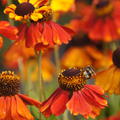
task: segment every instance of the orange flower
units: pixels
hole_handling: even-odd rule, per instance
[[[9,17],[18,21],[24,21],[24,24],[22,24],[19,26],[18,41],[23,40],[25,40],[26,47],[35,47],[35,50],[37,45],[37,49],[38,51],[38,46],[41,44],[46,47],[51,47],[55,45],[60,45],[63,43],[67,44],[71,39],[71,35],[73,32],[73,31],[56,23],[51,21],[52,15],[52,11],[50,7],[50,6],[45,5],[47,1],[48,0],[41,0],[43,1],[35,0],[28,0],[30,1],[24,0],[19,0],[19,3],[21,3],[17,6],[13,4],[12,4],[5,9],[4,12],[9,15]],[[29,19],[29,23],[28,24],[26,23]]]
[[[16,27],[10,25],[10,23],[6,21],[0,21],[0,34],[10,39],[15,40],[17,39],[17,35],[18,31]]]
[[[53,114],[56,116],[58,116],[62,114],[65,111],[66,107],[69,111],[70,109],[71,114],[76,115],[80,114],[84,116],[86,118],[90,117],[95,118],[100,113],[100,109],[103,109],[106,105],[107,107],[107,101],[102,97],[104,93],[103,89],[95,85],[86,85],[86,81],[91,78],[94,74],[94,72],[92,68],[90,67],[86,67],[84,68],[72,68],[65,70],[59,75],[58,79],[60,88],[57,88],[55,92],[45,101],[41,104],[40,111],[47,117],[48,117]]]
[[[84,32],[88,33],[89,37],[93,40],[96,41],[96,42],[101,40],[102,41],[109,42],[113,40],[118,40],[116,39],[120,38],[120,13],[119,15],[120,9],[120,1],[118,0],[98,0],[98,2],[94,2],[96,3],[92,6],[90,7],[92,8],[87,11],[83,19],[84,26],[83,28]]]
[[[31,114],[26,105],[33,105],[37,107],[39,107],[41,103],[30,98],[22,94],[20,94],[18,93],[20,89],[20,81],[19,77],[12,72],[10,71],[5,71],[0,74],[0,119],[3,120],[12,120],[16,119],[21,120],[34,120],[33,116]]]
[[[97,73],[96,78],[96,84],[100,86],[107,92],[111,94],[120,94],[120,86],[119,88],[120,82],[120,78],[119,80],[120,76],[120,48],[116,49],[113,53],[113,64],[108,68],[107,69]]]
[[[41,22],[31,23],[30,26],[27,26],[27,24],[22,24],[19,28],[19,36],[18,41],[21,40],[25,40],[26,46],[27,47],[35,47],[35,49],[38,44],[42,44],[45,45],[49,47],[53,47],[55,45],[60,45],[64,43],[67,44],[71,38],[72,30],[69,29],[65,27],[61,26],[54,22],[50,21],[43,21],[45,22]]]
[[[27,60],[31,57],[35,55],[34,50],[33,48],[27,48],[25,47],[25,43],[22,41],[18,41],[20,42],[16,42],[12,44],[4,54],[4,63],[6,66],[10,68],[14,68],[18,67],[18,61],[21,60],[23,61],[23,63],[27,61],[25,60]]]
[[[67,50],[62,58],[61,63],[63,67],[64,68],[75,67],[73,66],[78,67],[83,67],[90,64],[94,66],[94,67],[98,69],[100,68],[104,68],[109,67],[112,63],[111,56],[109,56],[106,54],[104,54],[97,49],[96,47],[92,46],[87,46],[83,47],[72,47]],[[106,63],[107,60],[107,65]]]

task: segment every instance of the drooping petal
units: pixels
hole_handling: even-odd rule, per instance
[[[90,32],[89,33],[90,38],[94,40],[97,40],[100,39],[98,40],[102,39],[102,29],[103,23],[102,19],[98,19],[100,20],[96,21],[95,25],[92,27]]]
[[[53,37],[54,37],[52,32],[52,28],[46,23],[44,23],[44,26],[42,34],[42,38],[41,38],[43,43],[46,45],[50,44],[50,46],[53,46],[54,45],[53,41]]]
[[[66,109],[66,105],[69,99],[69,92],[67,91],[61,91],[61,92],[58,97],[55,98],[54,101],[51,106],[51,110],[54,115],[58,116],[62,114],[65,110]]]
[[[26,45],[27,47],[31,47],[32,45],[32,47],[41,42],[41,34],[39,30],[38,25],[33,23],[33,25],[32,23],[27,31],[26,38]]]
[[[36,107],[40,107],[41,103],[41,102],[35,100],[29,97],[22,94],[18,94],[18,95],[23,101],[29,105],[35,105]]]
[[[95,99],[93,100],[95,104],[96,103],[98,104],[102,107],[100,108],[105,108],[103,107],[107,106],[107,100],[104,99],[101,95],[96,92],[95,92],[91,89],[90,88],[90,84],[89,87],[87,86],[86,85],[83,92],[87,92],[90,98],[91,97]],[[92,87],[93,87],[93,86],[92,85]]]
[[[11,114],[11,110],[12,100],[10,96],[8,96],[4,99],[6,99],[6,111],[7,115],[5,119],[10,120],[12,120]]]
[[[67,109],[71,111],[70,112],[74,115],[82,114],[84,117],[85,114],[89,114],[91,111],[92,110],[91,107],[84,98],[84,97],[81,92],[76,92],[78,91],[74,92],[73,93],[72,97],[67,104]]]
[[[59,115],[64,112],[65,108],[65,105],[68,100],[68,96],[69,98],[68,94],[69,93],[65,91],[60,88],[57,88],[59,89],[55,89],[57,90],[45,101],[41,104],[40,111],[47,117],[48,117],[52,114],[57,115]]]
[[[33,116],[32,116],[27,107],[23,102],[21,98],[17,95],[15,95],[16,103],[16,105],[17,113],[24,118],[28,120],[34,120]]]
[[[12,96],[11,99],[11,115],[12,119],[21,120],[25,120],[23,119],[18,115],[17,110],[17,105],[16,101],[15,96]]]
[[[0,119],[4,119],[6,116],[7,115],[6,110],[6,102],[4,97],[0,97]]]

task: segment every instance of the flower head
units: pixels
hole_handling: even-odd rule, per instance
[[[33,116],[31,114],[28,109],[26,105],[26,103],[29,104],[34,105],[38,107],[40,106],[40,102],[38,102],[24,95],[20,94],[19,95],[20,87],[20,79],[16,74],[15,76],[14,72],[9,71],[5,71],[0,74],[0,119],[4,120],[8,120],[9,119],[14,120],[15,118],[17,119],[34,120]]]
[[[65,70],[59,75],[58,80],[60,88],[56,88],[58,89],[45,101],[41,104],[40,111],[47,117],[48,117],[53,114],[57,116],[63,113],[67,107],[68,110],[70,110],[71,114],[76,115],[80,114],[84,116],[86,118],[90,117],[95,118],[98,114],[99,116],[100,109],[103,109],[106,105],[107,107],[107,101],[102,97],[104,93],[102,89],[100,87],[93,85],[86,85],[86,81],[92,77],[95,74],[93,68],[92,68],[89,66],[82,68],[72,68]]]
[[[50,21],[38,22],[34,22],[30,24],[32,25],[28,26],[26,25],[28,24],[24,24],[20,25],[19,29],[19,33],[18,34],[19,38],[18,41],[20,41],[21,39],[21,41],[25,40],[26,47],[34,47],[35,49],[41,47],[41,45],[46,47],[49,48],[54,46],[55,45],[67,44],[71,39],[71,37],[73,33],[74,32],[70,29],[62,26],[54,22],[49,20]]]
[[[113,40],[117,40],[120,36],[120,29],[119,29],[120,27],[119,20],[120,22],[119,17],[120,19],[119,15],[120,7],[119,9],[120,1],[116,0],[99,0],[99,1],[92,5],[91,9],[89,9],[88,13],[87,11],[85,15],[84,16],[83,21],[84,25],[83,27],[83,31],[88,34],[91,39],[97,42],[97,41],[101,41],[110,42]]]
[[[120,90],[119,88],[120,82],[120,78],[119,80],[120,74],[119,75],[120,71],[120,60],[119,62],[120,54],[120,48],[117,48],[113,53],[113,64],[107,69],[97,73],[96,78],[96,84],[100,86],[107,92],[111,94],[120,94]]]
[[[109,67],[112,63],[111,56],[107,54],[105,54],[96,48],[97,47],[91,46],[86,46],[82,47],[72,47],[67,50],[63,56],[61,61],[62,65],[63,68],[76,67],[84,67],[91,64],[93,66],[98,69],[100,68],[104,68]],[[107,65],[106,63],[107,60]]]
[[[49,0],[18,0],[19,4],[17,6],[14,4],[9,5],[4,11],[4,13],[9,15],[10,18],[15,20],[18,21],[28,20],[28,19],[33,21],[37,21],[41,19],[44,19],[45,16],[48,15],[49,12],[51,15],[51,11],[50,7],[45,5],[48,1]]]

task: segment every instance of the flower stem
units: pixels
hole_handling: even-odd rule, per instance
[[[40,101],[42,101],[46,98],[45,97],[44,84],[42,74],[42,52],[40,52],[42,51],[38,52],[37,56],[38,70],[38,79],[40,91],[39,90],[40,97]]]
[[[21,79],[21,82],[24,83],[25,82],[24,77],[24,72],[23,68],[24,70],[24,65],[22,59],[18,59],[18,67]],[[24,93],[25,89],[23,85],[25,84],[22,84],[22,89]]]
[[[60,70],[60,64],[59,51],[59,47],[56,45],[54,49],[54,54],[55,60],[57,71],[57,76],[59,74]]]
[[[38,52],[36,52],[37,57],[38,71],[38,76],[39,90],[38,94],[39,92],[39,100],[41,101],[45,100],[45,96],[44,85],[42,74],[42,52],[40,51]],[[40,112],[39,120],[42,120],[42,115]]]

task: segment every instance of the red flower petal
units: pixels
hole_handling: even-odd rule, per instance
[[[7,115],[6,118],[7,120],[11,120],[11,103],[12,105],[11,101],[11,97],[9,96],[8,96],[4,99],[6,99],[6,111]]]
[[[55,36],[55,34],[58,34],[56,35],[56,39],[54,38],[54,41],[55,43],[62,44],[62,43],[68,43],[69,40],[71,40],[71,35],[69,35],[69,33],[66,32],[65,30],[58,24],[51,21],[49,21],[49,23],[51,26],[54,32],[53,33],[54,34],[53,37]],[[57,41],[56,41],[57,40]]]
[[[51,47],[52,46],[54,45],[53,41],[53,37],[52,28],[48,25],[50,24],[44,23],[44,28],[42,34],[42,39],[41,37],[43,44],[48,45],[48,43]]]
[[[0,97],[0,119],[4,119],[5,118],[7,113],[6,112],[6,102],[4,97]]]
[[[59,95],[59,96],[55,98],[53,104],[52,102],[51,108],[52,114],[56,115],[57,116],[58,116],[64,112],[66,108],[66,103],[68,102],[69,98],[69,92],[68,91],[64,91],[62,90]]]
[[[24,101],[26,101],[24,102],[30,105],[35,105],[36,107],[40,107],[41,103],[41,102],[35,100],[26,96],[22,94],[18,94],[19,97]]]
[[[37,44],[41,42],[41,33],[40,33],[38,25],[33,23],[34,24],[31,24],[27,31],[26,38],[26,45],[27,47],[31,47],[32,46],[33,47]]]
[[[98,94],[103,95],[104,94],[104,90],[100,87],[96,85],[86,85],[84,86],[90,89]]]
[[[105,108],[103,107],[107,106],[107,102],[100,94],[96,94],[98,93],[93,91],[94,90],[89,89],[90,87],[90,85],[88,89],[86,86],[82,92],[86,95],[86,99],[90,99],[87,101],[91,103],[93,100],[93,103],[91,104],[95,105],[95,103],[97,107],[98,106],[100,108]]]
[[[23,102],[18,95],[15,95],[16,101],[17,113],[24,118],[30,120],[34,120],[33,116],[31,115],[27,107]]]
[[[67,104],[67,109],[69,109],[72,114],[75,115],[82,114],[83,116],[90,113],[92,110],[91,106],[88,104],[81,92],[75,91],[77,92],[73,92],[72,98],[70,100]]]
[[[0,21],[0,34],[1,34],[6,37],[13,40],[16,40],[18,36],[17,37],[18,29],[15,27],[10,25],[10,23],[6,21]]]
[[[103,33],[102,29],[103,25],[103,22],[100,18],[98,21],[97,20],[95,24],[91,29],[91,30],[89,34],[90,38],[94,40],[97,40],[100,39],[98,40],[102,39],[102,31]]]
[[[64,112],[64,111],[66,107],[65,107],[67,100],[68,102],[69,96],[69,92],[65,91],[60,88],[56,89],[56,91],[44,102],[43,102],[40,108],[40,111],[44,113],[43,114],[47,117],[48,117],[52,114],[57,115],[59,115]]]

